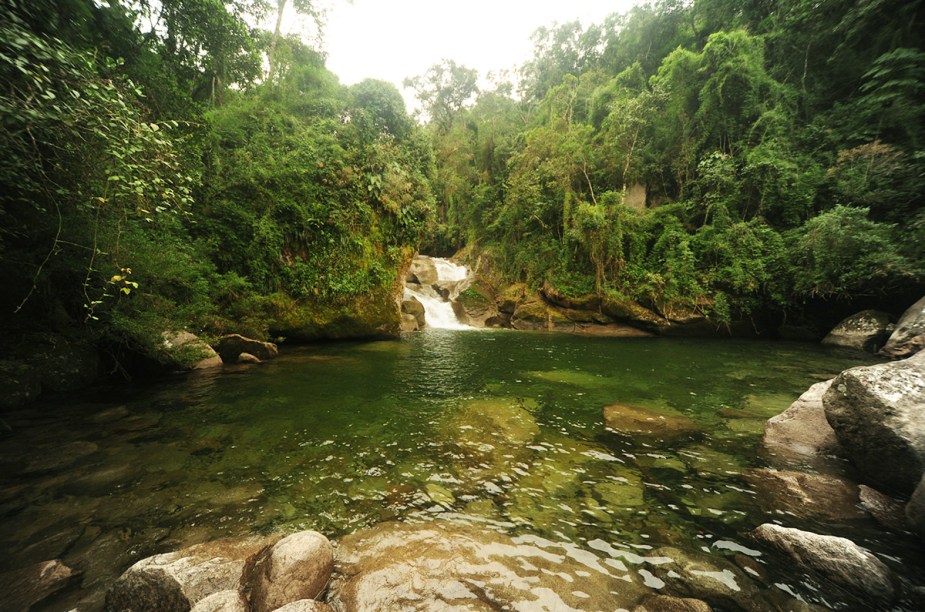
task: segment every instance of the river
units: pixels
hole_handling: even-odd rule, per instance
[[[3,547],[0,572],[55,557],[84,572],[81,584],[64,593],[55,605],[99,609],[105,589],[130,564],[145,556],[224,536],[315,529],[333,538],[388,520],[415,521],[444,514],[479,516],[493,529],[574,543],[593,554],[597,541],[641,554],[665,546],[728,558],[745,555],[761,565],[775,587],[809,601],[832,606],[859,606],[849,593],[834,592],[793,568],[767,560],[743,534],[766,521],[782,521],[789,526],[849,536],[902,573],[923,566],[916,544],[867,520],[801,516],[758,495],[745,472],[769,464],[759,445],[765,419],[782,411],[811,384],[863,362],[809,344],[737,340],[612,339],[506,331],[457,331],[433,329],[404,335],[399,341],[341,343],[286,349],[274,362],[174,377],[156,384],[107,390],[102,399],[91,396],[48,402],[7,416],[16,434],[0,441],[0,541]],[[615,402],[691,418],[699,431],[667,441],[625,437],[604,429],[602,408]]]

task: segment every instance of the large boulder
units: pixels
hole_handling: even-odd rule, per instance
[[[766,422],[763,440],[764,446],[774,455],[787,460],[814,460],[821,457],[836,455],[841,451],[835,432],[826,419],[822,398],[831,385],[833,380],[827,380],[813,385],[805,392],[786,410]]]
[[[238,590],[224,590],[213,594],[201,600],[193,606],[190,612],[250,612],[248,607],[246,601]]]
[[[245,337],[238,334],[232,334],[221,337],[217,340],[214,347],[225,363],[234,363],[238,361],[239,357],[243,352],[254,356],[261,360],[271,359],[278,356],[278,348],[276,344],[257,340]]]
[[[900,358],[907,357],[921,350],[925,345],[925,296],[906,310],[896,325],[895,329],[884,346],[880,351],[881,355],[893,358]]]
[[[846,538],[817,534],[767,523],[754,530],[751,535],[760,543],[789,558],[791,562],[816,574],[849,591],[884,604],[890,603],[895,598],[895,590],[890,570],[876,557]]]
[[[205,369],[222,366],[223,362],[218,353],[204,341],[188,331],[172,332],[162,333],[163,343],[162,347],[171,366],[180,369]]]
[[[410,315],[413,319],[416,325],[415,329],[423,329],[426,325],[424,305],[415,297],[406,292],[401,305],[401,311],[403,315]]]
[[[910,495],[925,472],[925,352],[902,361],[848,369],[838,375],[822,397],[826,416],[847,456],[864,479],[878,488],[895,491],[902,495]]]
[[[523,331],[549,331],[570,332],[575,330],[575,323],[569,319],[557,309],[548,305],[539,299],[517,305],[511,318],[511,326],[515,329]]]
[[[693,436],[700,433],[700,428],[688,417],[680,413],[668,410],[656,410],[643,407],[620,404],[613,404],[604,407],[603,414],[606,428],[617,433],[648,440],[671,441]]]
[[[269,612],[294,601],[305,599],[314,599],[321,595],[332,575],[334,559],[333,547],[326,537],[316,531],[303,531],[285,537],[250,560],[244,574],[244,582],[251,608],[256,612]]]
[[[239,588],[243,570],[248,561],[272,543],[274,539],[263,537],[252,537],[239,540],[222,540],[195,545],[184,550],[156,555],[137,562],[121,575],[106,594],[106,609],[124,612],[155,610],[167,612],[189,610],[203,599],[222,591],[234,591]]]
[[[428,286],[438,281],[438,274],[434,262],[430,257],[420,256],[415,256],[412,261],[406,278],[407,282],[413,282]]]
[[[622,580],[626,572],[613,569],[591,552],[569,543],[560,544],[528,535],[513,538],[479,525],[470,525],[438,520],[422,524],[384,523],[342,538],[337,551],[336,575],[326,600],[339,610],[600,610],[632,607],[651,592],[640,584]]]
[[[822,341],[823,345],[850,349],[872,353],[876,353],[884,344],[890,336],[895,327],[889,314],[875,310],[864,310],[849,317],[840,322]]]
[[[68,586],[79,576],[81,572],[76,572],[58,560],[40,562],[23,568],[0,574],[0,610],[12,612],[26,611],[34,608],[50,597]]]

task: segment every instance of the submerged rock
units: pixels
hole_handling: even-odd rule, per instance
[[[256,612],[269,612],[288,603],[303,599],[315,599],[321,594],[330,579],[333,569],[333,547],[326,537],[316,531],[304,531],[287,536],[248,561],[243,580],[251,608]]]
[[[878,354],[893,358],[902,358],[911,356],[925,347],[925,296],[905,311],[896,325],[895,329]]]
[[[859,485],[859,496],[861,504],[878,522],[887,527],[899,531],[904,531],[909,528],[905,516],[903,503],[883,493],[865,485]]]
[[[56,559],[38,563],[16,570],[0,574],[0,609],[11,612],[16,612],[29,610],[45,601],[46,599],[70,585],[73,580],[79,576],[81,572],[76,572]]]
[[[664,441],[671,441],[695,435],[700,432],[699,427],[688,417],[680,413],[665,411],[658,411],[646,408],[621,404],[613,404],[604,407],[603,414],[606,427],[610,430],[636,438],[649,438]]]
[[[847,456],[866,481],[885,490],[893,490],[903,495],[910,495],[925,472],[925,353],[920,353],[906,360],[850,369],[839,374],[822,398],[826,416]]]
[[[202,600],[221,591],[237,590],[241,580],[243,570],[248,559],[264,550],[274,540],[270,538],[253,537],[240,540],[222,540],[195,545],[180,551],[157,555],[143,559],[127,569],[106,594],[106,609],[124,612],[154,610],[170,611],[177,610],[188,610]]]
[[[671,547],[663,547],[652,551],[651,556],[660,561],[651,568],[652,575],[664,585],[665,591],[677,597],[698,599],[723,609],[735,609],[750,610],[771,608],[758,586],[748,578],[743,573],[736,565],[719,556]]]
[[[882,603],[889,603],[894,599],[895,593],[890,570],[872,554],[845,538],[813,533],[766,523],[754,530],[751,535],[759,542],[786,556],[797,565],[813,572],[843,588],[863,596],[872,598]]]
[[[278,348],[276,344],[270,342],[266,342],[244,337],[238,334],[230,334],[222,337],[218,339],[215,345],[215,349],[226,363],[233,363],[242,361],[241,354],[249,354],[261,360],[266,360],[274,358],[278,356]]]
[[[801,472],[756,468],[744,472],[745,479],[756,489],[759,501],[766,509],[779,511],[803,518],[822,518],[834,520],[862,519],[868,515],[860,508],[859,488],[856,484],[846,479],[834,476]]]
[[[767,421],[764,432],[763,443],[772,453],[787,458],[804,458],[813,459],[821,457],[836,455],[841,451],[835,432],[826,419],[822,398],[831,385],[832,380],[814,384],[805,392],[785,411]]]
[[[441,521],[422,524],[385,523],[343,538],[337,550],[336,574],[327,598],[338,610],[421,610],[450,609],[481,610],[501,609],[522,610],[609,610],[634,605],[650,592],[640,585],[620,579],[623,572],[614,574],[592,553],[567,544],[558,544],[533,536],[511,537],[485,528]]]
[[[849,317],[840,322],[822,341],[822,345],[851,349],[875,354],[884,344],[890,336],[895,327],[889,314],[874,310],[864,310]]]

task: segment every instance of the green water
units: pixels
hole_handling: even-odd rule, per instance
[[[922,567],[915,544],[868,521],[797,517],[788,508],[768,506],[741,475],[744,470],[769,465],[759,446],[764,420],[782,411],[810,385],[863,362],[812,345],[731,340],[615,339],[509,332],[433,330],[406,335],[401,341],[340,344],[285,350],[279,359],[261,365],[173,378],[150,388],[123,391],[117,400],[57,402],[7,416],[17,434],[1,441],[0,572],[55,557],[84,572],[82,584],[61,596],[55,606],[100,607],[105,588],[130,564],[143,557],[218,537],[312,528],[333,538],[385,520],[412,520],[441,515],[474,515],[492,528],[514,534],[531,533],[593,549],[598,541],[641,552],[667,546],[729,558],[745,549],[771,576],[769,582],[810,602],[855,607],[860,602],[751,550],[756,546],[742,535],[764,521],[846,536],[872,550],[901,573]],[[602,407],[616,402],[692,418],[700,432],[668,442],[622,436],[604,429]]]

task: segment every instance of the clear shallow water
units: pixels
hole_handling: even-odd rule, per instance
[[[916,544],[869,521],[798,518],[758,497],[741,472],[768,464],[758,449],[765,419],[780,412],[813,383],[862,363],[812,345],[729,340],[614,339],[508,332],[430,330],[407,335],[401,341],[336,344],[289,350],[272,363],[176,378],[105,401],[60,402],[7,416],[17,435],[0,441],[0,522],[0,572],[57,556],[84,573],[82,586],[65,594],[56,605],[99,606],[107,585],[134,561],[149,555],[224,536],[312,528],[333,538],[387,520],[416,520],[445,514],[472,516],[502,532],[573,543],[604,559],[616,549],[644,554],[667,546],[729,560],[737,556],[752,557],[779,587],[812,602],[854,608],[862,602],[752,551],[755,545],[742,535],[765,521],[851,537],[909,576],[923,568]],[[601,408],[617,402],[690,417],[702,432],[667,443],[623,437],[604,429]],[[656,588],[659,583],[640,569],[639,577]]]

